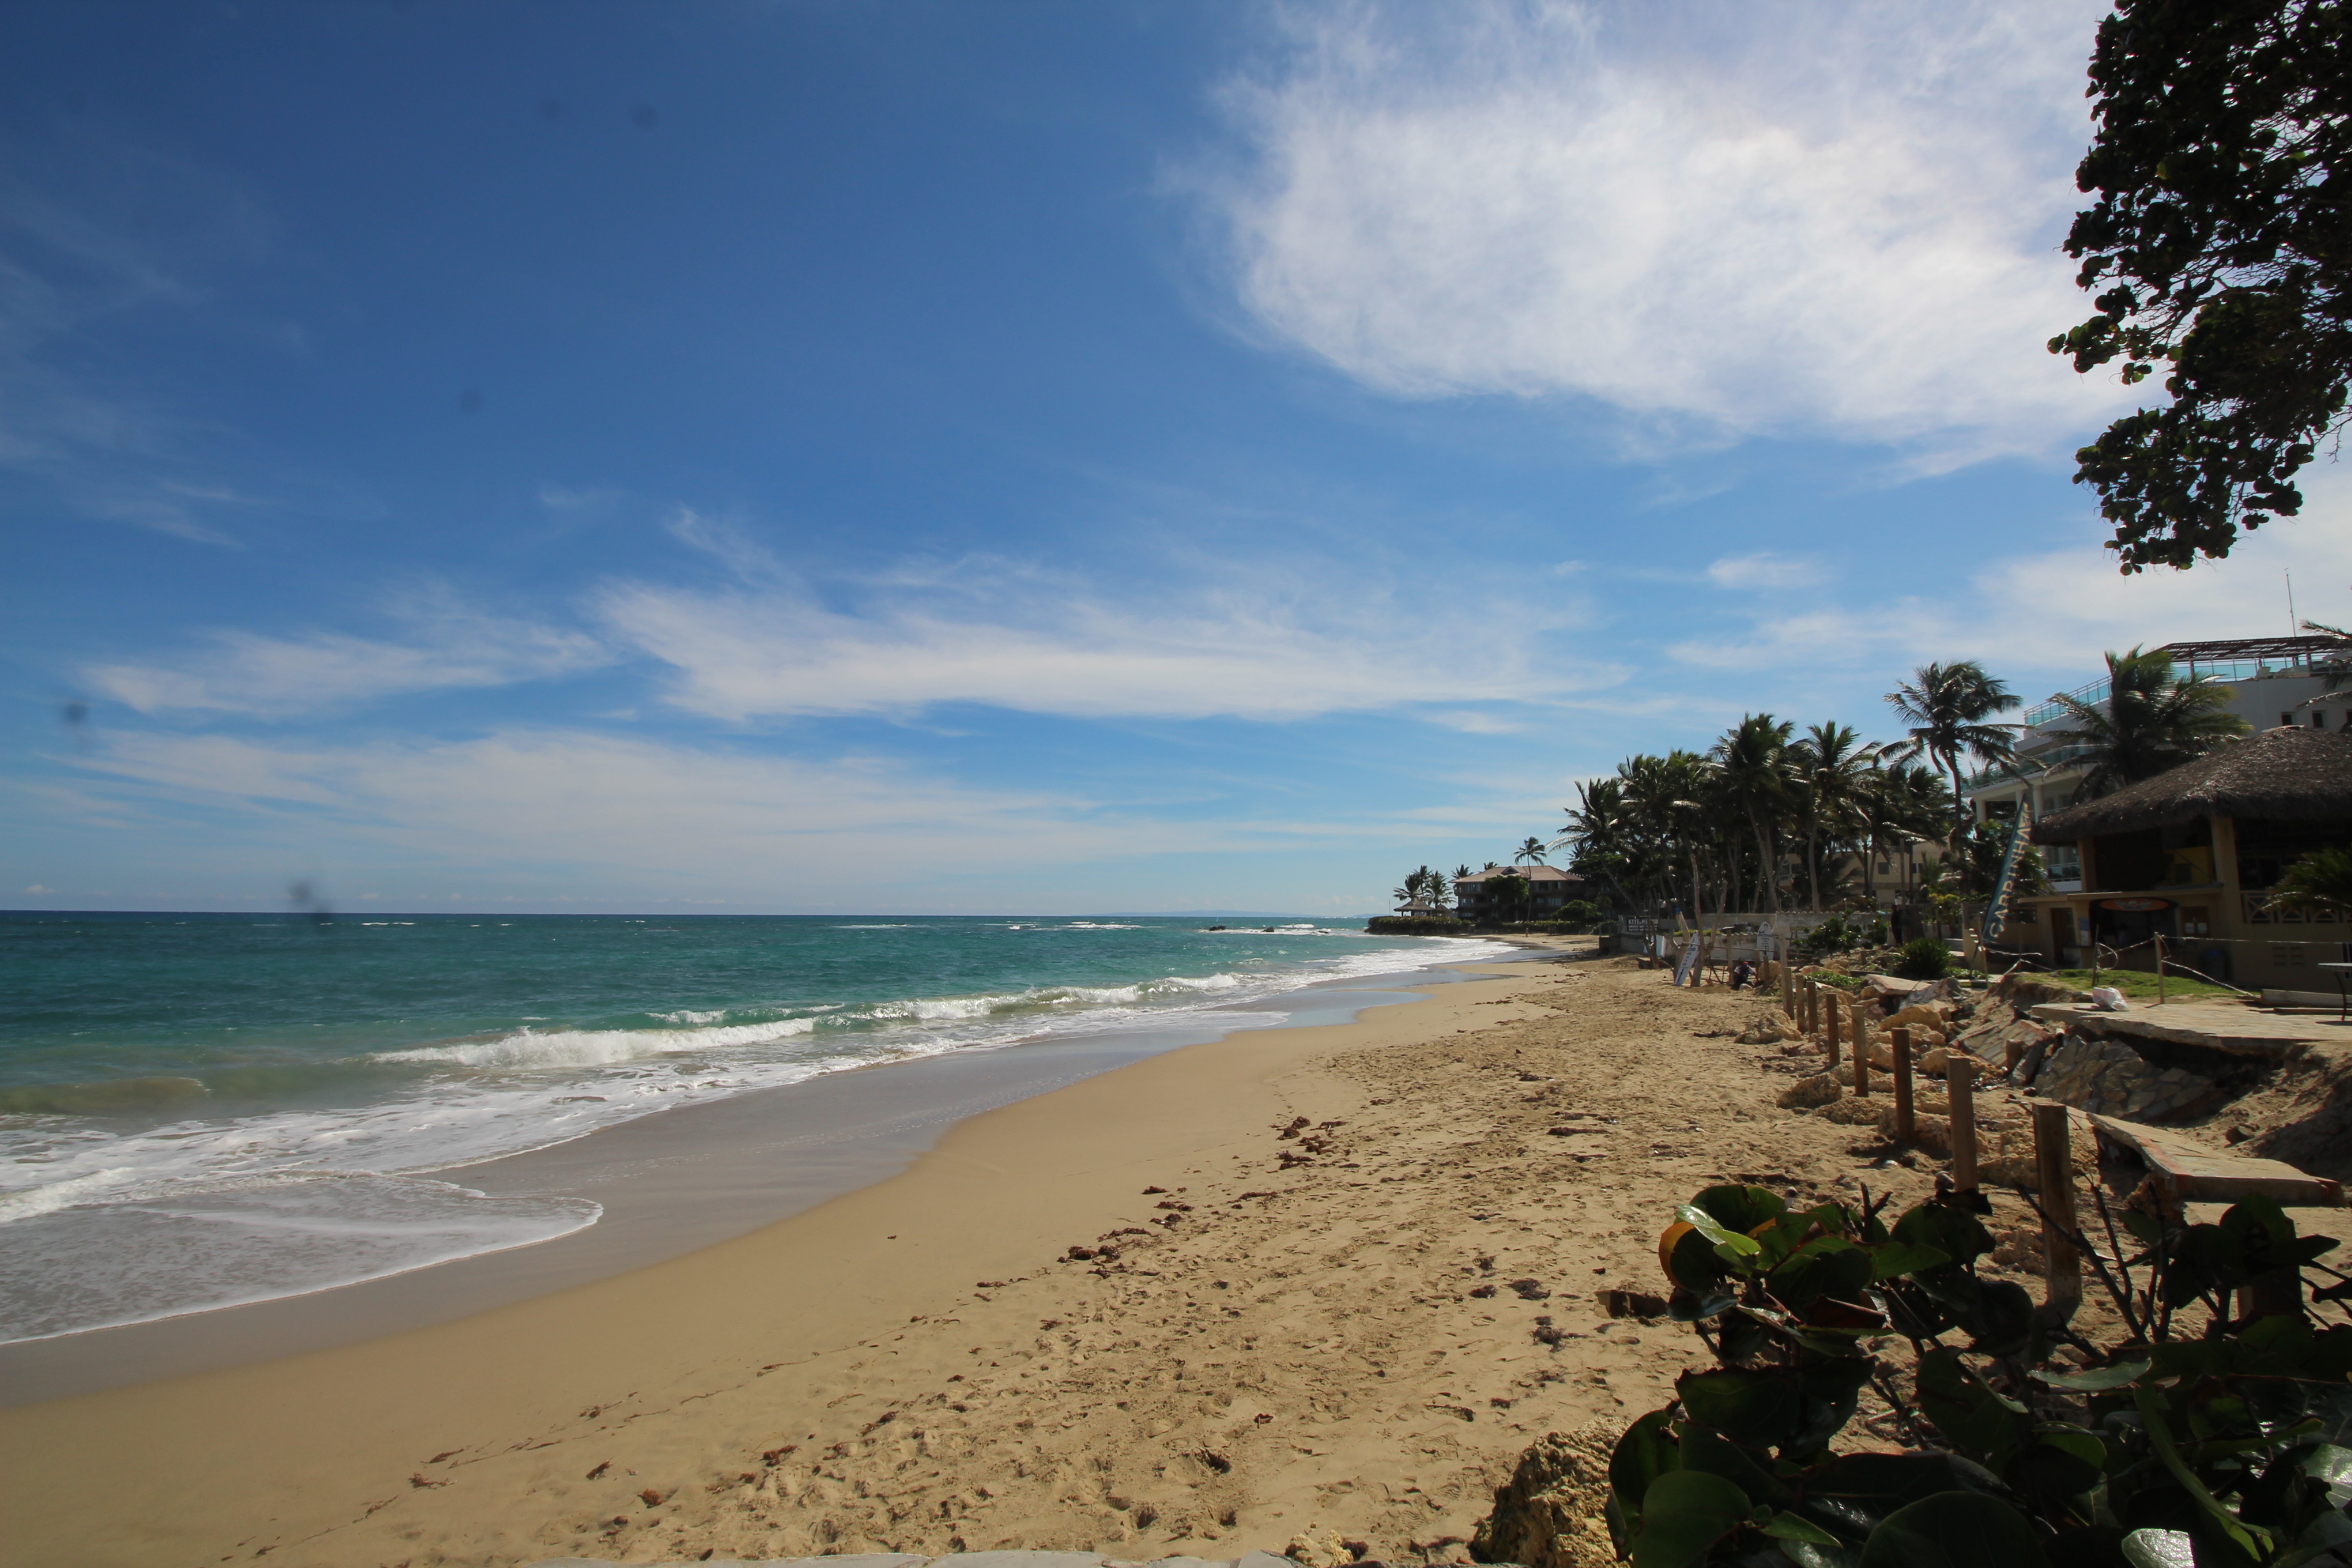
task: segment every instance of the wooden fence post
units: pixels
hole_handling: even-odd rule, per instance
[[[1910,1028],[1898,1025],[1890,1031],[1890,1040],[1893,1066],[1895,1124],[1895,1136],[1899,1142],[1908,1144],[1916,1140],[1916,1127]]]
[[[2041,1206],[2044,1214],[2045,1303],[2063,1307],[2069,1315],[2082,1299],[2081,1261],[2075,1247],[2061,1233],[2077,1230],[2069,1108],[2061,1101],[2035,1100],[2032,1111]]]
[[[1861,997],[1849,998],[1847,1009],[1850,1020],[1851,1041],[1853,1062],[1853,1090],[1857,1097],[1868,1096],[1870,1068],[1866,1011]]]
[[[1792,1019],[1796,1016],[1797,1007],[1794,993],[1793,973],[1784,957],[1775,962],[1779,990],[1785,1016]]]
[[[1827,1054],[1827,1065],[1832,1071],[1840,1063],[1840,1037],[1838,1024],[1838,995],[1832,988],[1822,987],[1818,997],[1822,1021],[1822,1035]]]
[[[1956,1048],[1949,1050],[1947,1081],[1949,1110],[1951,1160],[1951,1179],[1956,1188],[1965,1191],[1977,1187],[1977,1131],[1973,1110],[1973,1079],[1976,1071],[1973,1059]]]

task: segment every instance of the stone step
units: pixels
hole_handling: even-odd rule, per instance
[[[2344,1202],[2341,1183],[2307,1173],[2284,1162],[2218,1152],[2171,1132],[2100,1114],[2091,1114],[2087,1120],[2100,1135],[2133,1151],[2147,1166],[2151,1183],[2169,1203],[2225,1202],[2255,1195],[2270,1197],[2285,1206],[2335,1207]]]

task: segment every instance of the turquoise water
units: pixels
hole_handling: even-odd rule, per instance
[[[488,1199],[433,1173],[580,1136],[640,1115],[883,1060],[1076,1035],[1161,1027],[1216,1008],[1246,1027],[1250,1005],[1308,984],[1477,956],[1486,946],[1286,922],[1273,930],[1208,931],[1200,920],[751,917],[343,916],[326,922],[237,915],[13,915],[0,924],[0,1340],[34,1337],[320,1288],[562,1235],[598,1217],[585,1199]]]

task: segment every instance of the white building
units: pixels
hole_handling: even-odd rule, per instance
[[[2352,729],[2352,701],[2320,701],[2326,694],[2352,686],[2352,647],[2328,635],[2170,643],[2164,647],[2182,673],[2211,676],[2230,686],[2229,710],[2256,733],[2284,725],[2336,730]],[[2030,793],[2037,819],[2074,805],[2086,767],[2080,722],[2055,697],[2025,710],[2015,769],[1989,769],[1964,780],[1964,794],[1979,820],[2012,818]],[[2072,845],[2052,845],[2043,848],[2044,864],[2057,893],[2083,891],[2080,858]],[[2066,694],[2083,704],[2100,708],[2109,693],[2103,678]]]

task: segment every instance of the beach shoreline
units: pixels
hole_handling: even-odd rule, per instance
[[[495,1197],[588,1199],[603,1209],[596,1222],[559,1237],[345,1284],[40,1339],[0,1343],[0,1409],[236,1366],[425,1327],[651,1266],[766,1226],[905,1170],[957,1121],[1168,1051],[1242,1033],[1344,1019],[1465,978],[1453,961],[1433,953],[1413,968],[1321,981],[1244,1003],[1187,1013],[1157,1026],[1062,1037],[857,1065],[793,1083],[664,1110],[514,1154],[420,1173]],[[1540,954],[1552,946],[1521,939],[1510,943]]]
[[[1727,1043],[1752,1000],[1669,989],[1630,960],[1511,963],[1345,1024],[1241,1033],[1161,1054],[956,1123],[905,1171],[758,1231],[634,1272],[410,1331],[265,1363],[0,1412],[10,1560],[140,1564],[249,1558],[325,1564],[756,1558],[860,1551],[1064,1547],[1133,1558],[1283,1547],[1296,1531],[1335,1530],[1389,1561],[1452,1561],[1517,1452],[1536,1435],[1654,1406],[1690,1356],[1685,1334],[1597,1315],[1595,1293],[1610,1285],[1655,1290],[1654,1233],[1674,1203],[1720,1174],[1769,1176],[1799,1186],[1851,1179],[1846,1131],[1771,1109],[1769,1051]],[[1545,1136],[1547,1123],[1578,1109],[1614,1118],[1594,1139]],[[1899,1170],[1872,1181],[1897,1190],[1928,1178]]]

